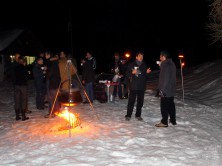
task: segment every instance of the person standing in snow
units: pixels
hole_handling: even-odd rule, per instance
[[[60,105],[59,101],[57,97],[57,93],[59,89],[61,81],[60,73],[59,68],[59,59],[58,55],[52,55],[52,53],[51,52],[47,52],[45,53],[47,70],[46,75],[46,80],[47,92],[49,104],[49,113],[43,117],[47,118],[52,117],[52,118],[55,117],[55,113],[60,111]]]
[[[160,62],[161,60],[160,67],[159,80],[157,94],[160,98],[160,106],[162,118],[160,122],[154,126],[159,127],[168,127],[168,115],[170,116],[170,120],[169,122],[174,125],[176,125],[176,111],[175,106],[174,99],[176,88],[176,68],[175,64],[170,57],[168,52],[167,51],[164,51],[160,52]]]
[[[119,67],[121,63],[120,60],[120,54],[119,52],[115,52],[114,55],[114,56],[111,66],[111,73],[115,74],[114,75],[112,81],[113,82],[119,83],[119,85],[118,86],[114,86],[113,89],[113,97],[116,98],[117,96],[117,92],[120,99],[122,97],[121,90],[119,87],[121,87],[120,82],[119,71],[120,73]]]
[[[127,61],[123,56],[120,60],[119,71],[119,75],[120,79],[119,84],[118,86],[120,99],[127,99],[128,97],[128,79],[126,77],[126,72],[128,67],[128,63]]]
[[[135,101],[137,99],[136,111],[135,116],[139,121],[142,121],[143,119],[141,116],[144,99],[144,96],[146,88],[146,82],[148,74],[151,72],[150,68],[147,68],[147,66],[145,62],[143,60],[144,55],[142,52],[138,52],[136,55],[136,60],[129,65],[127,69],[126,75],[130,81],[129,82],[129,95],[127,109],[127,113],[125,116],[125,120],[129,121],[133,112]]]
[[[86,104],[90,102],[93,103],[94,97],[94,89],[95,75],[93,68],[93,64],[88,60],[86,59],[82,59],[82,84],[84,85],[85,89],[90,101],[87,101],[87,100],[82,103]]]
[[[36,91],[36,108],[40,110],[43,110],[45,106],[44,105],[44,100],[46,95],[46,91],[45,76],[44,72],[46,72],[45,68],[46,68],[43,63],[43,59],[40,57],[39,56],[36,60],[36,63],[34,63],[33,68],[33,74],[34,80]]]
[[[14,97],[15,107],[16,121],[20,120],[24,121],[29,119],[29,117],[26,117],[27,99],[28,98],[27,95],[28,75],[28,71],[25,65],[27,65],[26,64],[25,60],[20,57],[22,56],[18,57],[18,63],[14,68],[14,83],[15,99]],[[21,118],[20,116],[20,112],[22,116]]]

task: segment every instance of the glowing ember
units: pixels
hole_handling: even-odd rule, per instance
[[[77,113],[72,113],[68,111],[68,107],[65,107],[62,112],[56,113],[56,115],[63,118],[68,121],[71,128],[73,128],[79,126],[81,123],[79,118],[79,114]]]
[[[70,105],[70,107],[78,105],[75,103],[61,103],[63,107],[64,106],[69,107]]]

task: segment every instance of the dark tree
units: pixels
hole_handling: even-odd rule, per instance
[[[211,44],[218,42],[222,45],[222,0],[209,0],[210,4],[209,5],[209,9],[210,7],[208,18],[209,16],[209,21],[206,25],[207,29],[211,30],[210,31],[209,38]]]

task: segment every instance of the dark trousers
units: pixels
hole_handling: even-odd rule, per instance
[[[48,95],[49,105],[49,115],[50,113],[54,114],[56,112],[60,112],[60,104],[58,98],[59,97],[55,95],[57,95],[57,89],[49,89]]]
[[[15,92],[14,96],[15,104],[15,112],[17,117],[20,111],[21,111],[23,117],[24,115],[25,117],[25,112],[27,105],[27,86],[23,85],[25,86],[15,85],[15,90],[14,88]]]
[[[161,101],[160,105],[162,118],[161,122],[164,124],[168,124],[168,116],[170,116],[170,120],[173,122],[176,122],[176,112],[175,108],[174,97],[161,97]]]
[[[133,112],[134,105],[137,98],[137,100],[136,110],[135,117],[141,117],[141,115],[144,99],[144,95],[145,91],[141,90],[130,90],[128,101],[127,111],[127,115],[125,116],[130,117],[131,117],[131,116]]]
[[[36,108],[37,108],[39,109],[44,108],[44,102],[46,93],[45,88],[43,88],[37,87],[36,90]]]

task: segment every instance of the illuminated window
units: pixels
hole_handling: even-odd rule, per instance
[[[27,61],[27,65],[31,64],[35,61],[35,57],[31,56],[25,56],[25,57]]]

